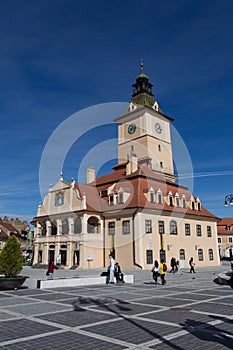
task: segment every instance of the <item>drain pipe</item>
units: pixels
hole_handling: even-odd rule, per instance
[[[132,219],[133,217],[133,262],[134,266],[136,266],[142,270],[142,266],[136,263],[136,258],[135,254],[136,256],[135,249],[135,219],[137,212],[138,214],[138,210],[137,208],[133,214]]]

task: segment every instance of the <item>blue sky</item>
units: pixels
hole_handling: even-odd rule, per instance
[[[131,97],[131,86],[139,72],[140,58],[144,58],[145,70],[154,86],[154,94],[164,112],[176,120],[173,124],[183,139],[191,156],[194,172],[194,195],[198,195],[205,207],[220,217],[233,216],[232,208],[223,208],[224,195],[233,192],[232,129],[233,47],[232,37],[233,27],[233,4],[232,0],[192,1],[180,0],[156,1],[118,1],[34,0],[10,0],[0,2],[0,115],[1,122],[0,135],[1,163],[0,202],[0,216],[17,217],[29,220],[36,215],[37,205],[41,201],[39,186],[39,167],[42,154],[49,137],[63,121],[76,112],[93,105],[111,102],[128,102]],[[116,137],[116,129],[110,117],[109,125],[105,125],[100,133],[98,128],[89,132],[73,145],[64,163],[63,170],[64,179],[68,181],[77,174],[77,170],[82,159],[88,151],[87,143],[91,142],[92,147],[96,143]]]

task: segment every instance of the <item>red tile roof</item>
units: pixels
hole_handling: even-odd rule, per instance
[[[217,224],[217,230],[218,234],[223,235],[233,235],[233,218],[229,217],[231,218],[222,218]]]
[[[93,182],[87,185],[76,185],[82,196],[85,192],[87,200],[87,210],[93,210],[99,212],[105,212],[129,208],[139,208],[152,209],[161,211],[164,210],[169,212],[173,212],[211,218],[217,221],[220,219],[211,213],[201,205],[200,210],[194,210],[189,207],[185,208],[168,205],[164,200],[162,206],[156,202],[152,203],[148,201],[145,195],[151,187],[153,188],[156,194],[159,188],[164,198],[170,191],[174,197],[177,192],[180,199],[183,194],[188,202],[193,195],[188,190],[188,188],[166,179],[159,173],[152,170],[145,164],[139,167],[137,171],[126,176],[126,163],[124,163],[114,167],[115,171],[99,177]],[[124,204],[120,204],[108,205],[108,196],[100,198],[101,191],[105,190],[111,186],[113,191],[117,194],[118,190],[122,187],[125,193],[130,193],[130,196]]]

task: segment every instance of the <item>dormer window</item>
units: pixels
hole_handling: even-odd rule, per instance
[[[191,203],[192,210],[195,210],[195,204],[193,200]]]
[[[102,190],[100,192],[100,196],[102,197],[106,197],[107,195],[107,189]]]
[[[118,204],[123,204],[124,203],[123,196],[123,192],[119,192],[121,193],[118,193]]]
[[[154,203],[155,199],[154,189],[151,187],[149,191],[149,199],[150,203]]]
[[[197,204],[197,210],[200,211],[201,209],[201,203],[199,201]]]
[[[186,200],[185,196],[182,196],[182,207],[185,208],[186,208]]]
[[[112,194],[110,195],[109,196],[109,205],[114,205],[114,195]]]
[[[175,203],[176,207],[179,207],[180,205],[180,201],[178,193],[176,193],[175,198]]]
[[[169,199],[169,205],[172,206],[173,206],[173,198],[170,194]]]
[[[163,200],[162,193],[160,189],[157,191],[157,202],[158,204],[162,204]]]

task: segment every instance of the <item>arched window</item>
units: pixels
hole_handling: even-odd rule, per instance
[[[184,249],[180,249],[179,254],[179,259],[181,260],[185,260],[185,250]]]
[[[209,249],[208,253],[209,251],[209,260],[212,261],[214,260],[213,249]]]
[[[99,222],[97,218],[92,216],[92,217],[89,218],[87,224],[87,232],[90,233],[98,233]]]
[[[69,224],[67,219],[64,219],[62,223],[62,234],[68,234],[69,232]]]
[[[198,259],[199,261],[203,261],[204,260],[203,255],[203,249],[199,248],[198,251]]]
[[[176,234],[178,234],[177,225],[176,221],[172,220],[171,222],[170,220],[170,234],[178,235]]]
[[[51,235],[57,235],[57,224],[55,220],[53,223],[52,221],[51,230]]]
[[[74,221],[74,233],[76,234],[80,234],[82,231],[82,225],[80,217],[77,217]]]

